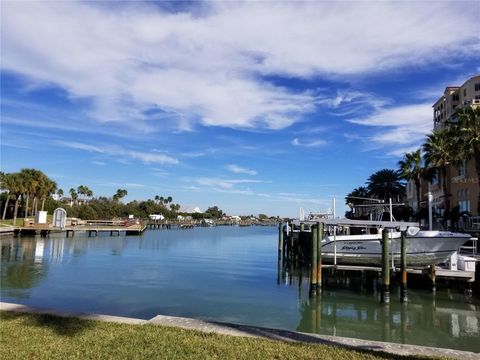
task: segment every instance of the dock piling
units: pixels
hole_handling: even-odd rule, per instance
[[[310,296],[316,296],[317,284],[317,245],[318,241],[316,227],[311,226],[311,247],[312,251],[311,262],[311,268],[310,291]]]
[[[435,264],[432,264],[430,267],[429,276],[431,292],[434,293],[436,292],[436,269]]]
[[[278,228],[278,249],[279,255],[282,251],[282,223],[279,223]]]
[[[390,304],[390,272],[389,249],[389,235],[388,230],[384,228],[382,234],[382,291],[381,302],[385,304]]]
[[[405,304],[408,300],[407,287],[407,270],[406,251],[407,243],[406,235],[406,231],[402,231],[401,234],[401,290],[400,301]]]
[[[322,242],[324,238],[324,228],[323,223],[319,222],[317,222],[315,230],[316,230],[317,234],[317,261],[316,266],[317,276],[317,294],[320,294],[322,290]]]

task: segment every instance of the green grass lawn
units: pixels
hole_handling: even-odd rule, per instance
[[[0,359],[7,359],[263,359],[406,359],[420,359],[420,357],[410,357],[368,352],[359,352],[331,346],[311,344],[289,343],[278,341],[211,334],[190,330],[152,325],[130,325],[52,316],[10,312],[1,312],[0,313]]]

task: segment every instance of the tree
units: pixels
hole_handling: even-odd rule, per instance
[[[70,195],[72,199],[72,204],[75,204],[78,197],[78,195],[77,191],[73,188],[72,187],[69,191]]]
[[[60,199],[64,194],[64,193],[63,189],[59,188],[61,189],[58,189],[56,193]]]
[[[23,177],[19,173],[15,173],[11,175],[13,176],[12,186],[12,193],[15,194],[16,199],[15,202],[13,220],[13,227],[14,225],[15,227],[17,218],[20,198],[25,192],[26,188]]]
[[[346,213],[346,217],[352,217],[354,213],[354,207],[357,205],[361,205],[368,201],[370,194],[366,187],[357,187],[345,197],[345,204],[350,207],[351,211]],[[356,212],[356,217],[363,216],[366,208],[361,208],[361,211]]]
[[[400,172],[399,173],[401,178],[408,181],[413,181],[415,185],[416,189],[417,205],[417,212],[420,207],[421,198],[420,189],[421,184],[421,180],[424,176],[424,170],[422,164],[421,148],[417,150],[406,154],[405,153],[404,157],[398,164],[400,168]]]
[[[434,132],[431,134],[427,135],[427,139],[423,146],[425,166],[427,167],[431,167],[438,170],[441,175],[442,185],[444,197],[444,207],[445,211],[444,218],[448,218],[450,210],[450,203],[447,184],[447,168],[453,162],[454,157],[451,155],[455,153],[454,142],[450,129],[446,128],[439,131]]]
[[[218,206],[212,206],[214,207],[210,207],[204,212],[208,215],[213,218],[222,218],[224,215],[223,211],[218,208]]]
[[[128,195],[128,191],[124,189],[117,189],[116,194],[113,195],[113,199],[118,202],[119,200],[123,198],[127,195]]]
[[[89,197],[93,196],[93,192],[88,187],[84,185],[80,185],[77,189],[78,195],[82,195],[84,200],[86,200],[87,197]]]
[[[370,195],[375,197],[378,199],[386,201],[390,198],[397,196],[403,196],[405,193],[405,187],[401,180],[399,175],[397,171],[390,169],[382,169],[371,175],[367,181],[367,188]]]
[[[7,191],[7,196],[4,207],[3,211],[2,220],[5,220],[7,210],[9,202],[10,199],[13,194],[14,190],[14,184],[15,178],[14,174],[10,173],[6,173],[6,174],[2,172],[1,174],[0,172],[0,188]]]
[[[173,200],[174,199],[170,196],[168,196],[166,200],[167,203],[171,203]]]
[[[46,198],[55,192],[57,188],[57,186],[56,182],[46,177],[45,182],[41,193],[42,197],[42,203],[41,210],[43,211],[44,209]]]

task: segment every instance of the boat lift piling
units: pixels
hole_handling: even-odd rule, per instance
[[[390,270],[389,247],[389,233],[388,229],[384,228],[382,234],[382,291],[381,302],[385,304],[390,304]]]
[[[318,240],[318,233],[315,225],[311,225],[311,247],[312,251],[311,264],[311,268],[310,291],[310,296],[315,296],[317,293],[317,266]]]
[[[324,238],[324,228],[323,223],[319,222],[317,222],[315,229],[316,230],[317,238],[317,255],[316,270],[317,276],[316,274],[317,280],[317,294],[320,294],[322,291],[322,242]]]
[[[407,285],[407,260],[406,251],[407,245],[406,232],[405,230],[401,232],[401,290],[400,301],[405,304],[408,300]]]

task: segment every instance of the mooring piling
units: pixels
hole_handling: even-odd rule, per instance
[[[432,264],[430,267],[429,272],[430,288],[432,293],[435,293],[436,291],[436,269],[435,264]]]
[[[407,259],[406,252],[407,244],[406,231],[402,231],[401,234],[401,290],[400,301],[405,304],[408,300],[407,287]]]
[[[311,247],[312,251],[311,262],[311,270],[310,289],[310,293],[311,297],[316,295],[317,285],[317,265],[318,267],[317,260],[318,234],[316,230],[316,226],[311,226]]]
[[[324,227],[323,223],[319,222],[318,221],[315,228],[317,235],[317,260],[316,264],[317,280],[317,294],[321,293],[322,289],[322,242],[324,238]]]
[[[282,233],[282,223],[279,223],[278,228],[278,249],[279,255],[282,251]]]
[[[390,272],[389,249],[389,234],[388,230],[384,227],[382,234],[382,293],[381,302],[385,304],[389,304],[390,300]]]

